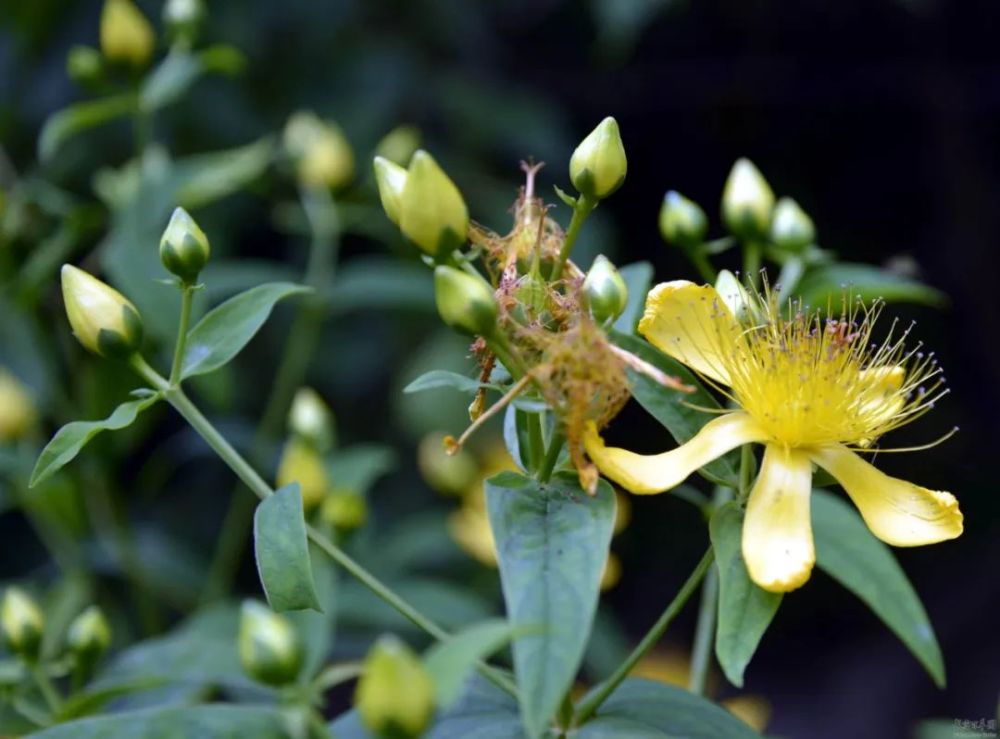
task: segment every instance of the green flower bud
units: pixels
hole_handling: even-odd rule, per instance
[[[143,67],[150,61],[155,45],[155,34],[150,23],[131,0],[105,0],[100,20],[100,45],[102,53],[107,60],[113,63],[122,63],[137,67]]]
[[[688,248],[692,248],[702,243],[706,234],[708,225],[707,218],[703,210],[698,204],[675,191],[668,191],[665,196],[659,214],[659,227],[661,235],[666,242]]]
[[[426,483],[435,490],[446,495],[460,496],[474,483],[479,474],[479,468],[474,456],[464,446],[454,454],[448,454],[444,445],[446,435],[436,432],[423,437],[418,447],[417,460],[420,473]]]
[[[603,255],[598,255],[583,281],[583,287],[591,314],[597,322],[602,324],[615,319],[623,312],[627,304],[628,296],[628,290],[625,282],[621,275],[612,263]]]
[[[33,426],[37,417],[36,407],[30,393],[23,383],[15,376],[4,368],[0,367],[0,443],[14,441],[23,438]]]
[[[103,62],[100,52],[91,46],[76,45],[69,50],[67,57],[67,74],[71,79],[80,84],[91,84],[99,80],[103,74]]]
[[[246,673],[260,682],[277,687],[291,683],[295,680],[302,666],[303,652],[299,636],[290,622],[259,602],[248,600],[242,604],[238,641],[238,649],[242,666]]]
[[[276,477],[276,486],[281,487],[298,482],[304,508],[308,513],[321,503],[331,488],[330,481],[323,458],[318,449],[304,438],[294,436],[286,443],[280,459]]]
[[[292,433],[310,442],[317,450],[324,451],[329,450],[334,445],[335,431],[335,421],[331,410],[316,391],[307,387],[302,387],[295,394],[288,416],[288,427]]]
[[[365,727],[374,734],[410,737],[417,737],[426,729],[434,710],[434,684],[419,658],[403,643],[393,636],[384,636],[377,641],[368,654],[363,665],[363,673],[357,684],[354,701]]]
[[[724,269],[719,271],[715,287],[717,293],[735,317],[742,322],[754,316],[754,304],[746,288],[733,273]]]
[[[402,125],[395,128],[383,137],[376,147],[375,154],[403,167],[407,166],[415,152],[419,148],[421,141],[421,134],[419,129],[410,125]]]
[[[408,175],[407,171],[397,164],[384,157],[376,156],[373,163],[377,185],[381,202],[386,215],[395,225],[399,225],[402,195],[406,184]]]
[[[32,662],[37,658],[44,629],[44,617],[36,602],[23,590],[15,586],[7,587],[0,609],[0,623],[5,641],[10,651]]]
[[[169,36],[173,41],[182,43],[189,47],[194,44],[206,16],[206,10],[203,0],[167,0],[163,10],[163,20]]]
[[[436,303],[439,314],[446,324],[460,331],[473,335],[490,336],[495,330],[498,313],[493,291],[489,285],[483,280],[453,267],[441,265],[435,269],[435,293]]]
[[[617,122],[613,117],[606,117],[578,146],[570,159],[570,178],[575,188],[582,194],[594,200],[606,198],[621,186],[625,179],[627,168],[627,161]]]
[[[184,208],[176,207],[161,238],[159,251],[162,264],[170,272],[178,277],[186,284],[190,285],[196,282],[210,255],[210,247],[208,239],[202,230]]]
[[[399,214],[399,226],[404,235],[426,253],[432,256],[449,252],[463,245],[467,236],[469,221],[466,205],[458,188],[439,166],[430,154],[423,150],[418,150],[413,156],[400,199]]]
[[[61,273],[62,289],[67,315],[75,336],[85,348],[102,356],[124,358],[134,353],[140,347],[143,331],[142,320],[135,306],[117,291],[84,271],[68,264],[63,266]]]
[[[76,660],[78,665],[85,670],[89,671],[110,646],[111,640],[111,632],[110,627],[102,611],[96,606],[90,606],[75,618],[69,625],[66,640],[67,647]]]
[[[734,165],[725,184],[722,200],[722,215],[727,228],[736,235],[745,238],[760,238],[768,234],[775,200],[773,191],[759,170],[749,159],[740,158]]]
[[[792,252],[797,252],[814,243],[816,234],[814,225],[812,220],[796,201],[788,197],[780,198],[775,206],[771,228],[771,240],[777,247]]]
[[[335,122],[322,120],[311,112],[304,111],[295,113],[289,120],[284,131],[284,146],[294,162],[299,183],[303,186],[336,189],[348,184],[354,176],[354,156],[351,146],[340,127]]]
[[[320,515],[323,521],[339,530],[344,532],[354,530],[360,527],[366,522],[368,514],[367,502],[364,497],[350,490],[333,490],[324,500],[320,510]]]

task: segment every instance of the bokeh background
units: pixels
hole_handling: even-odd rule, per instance
[[[356,200],[371,199],[370,155],[377,141],[398,123],[412,123],[466,195],[474,218],[504,232],[523,157],[546,161],[542,187],[567,186],[566,164],[576,142],[607,114],[618,118],[631,164],[626,184],[595,215],[582,241],[580,261],[601,250],[620,264],[642,259],[653,262],[657,279],[693,278],[693,271],[657,236],[656,215],[665,189],[679,189],[715,216],[724,179],[735,157],[750,156],[780,194],[793,195],[817,223],[820,244],[851,260],[881,264],[920,277],[949,297],[942,307],[894,305],[893,312],[918,322],[913,334],[938,353],[953,391],[932,415],[896,435],[897,445],[922,443],[958,424],[961,434],[928,452],[881,457],[883,469],[959,496],[967,531],[958,542],[896,553],[923,598],[946,657],[949,687],[939,692],[904,648],[862,604],[821,573],[786,600],[747,674],[746,692],[767,696],[773,707],[771,734],[793,737],[907,737],[921,718],[974,719],[995,717],[1000,676],[1000,534],[995,445],[1000,409],[996,250],[1000,240],[1000,54],[994,41],[1000,10],[994,3],[917,0],[778,3],[635,0],[468,2],[437,0],[211,0],[206,38],[242,49],[248,65],[238,78],[208,77],[156,119],[154,138],[177,156],[241,145],[280,130],[291,111],[306,107],[340,122],[356,150],[359,170]],[[464,342],[437,327],[428,277],[377,209],[370,208],[344,239],[342,272],[388,254],[412,264],[398,281],[363,283],[383,295],[350,302],[330,316],[308,379],[334,406],[343,443],[380,443],[394,449],[396,467],[370,494],[379,546],[391,548],[395,523],[450,510],[418,477],[415,446],[429,430],[459,431],[466,399],[443,391],[403,397],[400,388],[430,366],[464,367]],[[65,55],[73,43],[96,43],[100,2],[36,0],[0,7],[0,138],[9,171],[42,175],[72,194],[91,198],[94,171],[132,156],[127,125],[93,131],[40,170],[34,152],[46,116],[84,95],[65,75]],[[138,433],[119,474],[128,499],[121,514],[160,537],[180,541],[194,571],[207,559],[232,486],[227,474],[169,414],[162,412]],[[707,538],[694,508],[667,495],[636,501],[633,525],[614,542],[624,566],[621,583],[604,596],[605,614],[634,642],[694,566]],[[281,205],[292,189],[278,167],[197,214],[219,255],[281,262],[293,276],[303,263],[305,242],[282,228]],[[198,390],[235,438],[251,434],[288,322],[283,310],[222,382]],[[8,577],[46,568],[47,556],[14,510],[0,518],[0,570]],[[111,406],[91,358],[72,351],[69,370],[31,383],[73,386],[77,405],[95,417]],[[665,432],[631,405],[613,426],[612,438],[648,452],[670,446]],[[480,590],[498,604],[499,583],[488,572],[470,563],[442,571],[442,577]],[[43,322],[59,315],[55,283],[43,287]],[[693,630],[693,608],[670,632],[681,649]],[[97,213],[82,251],[100,244],[108,217]],[[254,571],[247,557],[240,585],[253,592]],[[159,3],[142,1],[148,16],[158,19]]]

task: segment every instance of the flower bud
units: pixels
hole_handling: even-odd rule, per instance
[[[5,641],[10,651],[30,661],[37,659],[44,628],[44,616],[35,601],[19,587],[9,586],[6,591],[0,609],[0,623]]]
[[[90,606],[75,618],[70,624],[67,631],[66,642],[67,647],[81,668],[89,671],[110,646],[111,640],[111,634],[110,627],[102,611],[96,606]]]
[[[246,673],[260,682],[277,687],[289,684],[295,680],[302,666],[303,652],[299,636],[290,622],[259,602],[248,600],[242,604],[238,640],[238,648],[241,664]]]
[[[462,332],[473,335],[490,336],[495,330],[498,312],[492,289],[484,280],[452,267],[442,265],[435,268],[435,295],[437,308],[440,316],[446,324]]]
[[[77,83],[86,85],[91,84],[99,80],[103,73],[103,61],[100,53],[93,47],[81,45],[75,45],[69,51],[67,57],[67,75]]]
[[[167,0],[163,10],[163,20],[169,36],[173,42],[180,42],[189,47],[194,44],[206,16],[206,10],[203,0]]]
[[[324,121],[311,112],[297,112],[289,119],[284,131],[284,146],[295,164],[298,181],[303,186],[335,189],[348,184],[354,175],[354,156],[350,145],[340,127],[331,121]]]
[[[467,208],[460,191],[428,152],[419,149],[413,156],[400,199],[399,216],[399,226],[404,235],[426,253],[432,256],[449,252],[463,245],[467,236],[469,220]]]
[[[84,271],[67,264],[62,267],[61,275],[63,296],[68,318],[75,336],[84,347],[102,356],[124,358],[134,353],[141,343],[143,331],[142,320],[135,306],[117,291]]]
[[[105,58],[112,63],[124,63],[136,67],[144,67],[151,58],[155,44],[155,35],[150,23],[131,0],[105,0],[100,21],[100,47]]]
[[[583,287],[591,314],[597,322],[601,324],[616,319],[624,310],[627,304],[628,296],[628,290],[625,282],[621,275],[612,263],[603,255],[598,255],[583,281]]]
[[[735,162],[724,187],[722,202],[722,215],[727,228],[734,234],[743,238],[760,238],[768,234],[774,205],[774,194],[769,185],[759,170],[749,159],[741,158]]]
[[[304,510],[310,511],[322,502],[331,487],[322,456],[316,448],[305,439],[295,436],[286,443],[280,460],[276,478],[277,487],[283,487],[295,482],[299,484]]]
[[[20,380],[4,368],[0,367],[0,442],[6,442],[15,441],[21,438],[30,430],[36,419],[36,411],[34,403],[28,390]]]
[[[360,527],[366,522],[368,514],[367,502],[364,497],[350,490],[333,490],[324,500],[320,511],[320,515],[323,521],[340,531],[352,531]]]
[[[424,437],[418,446],[417,459],[419,471],[425,482],[433,489],[446,495],[460,496],[476,481],[479,471],[474,455],[463,447],[454,454],[447,454],[444,445],[444,433],[431,433]]]
[[[575,188],[582,194],[594,200],[605,198],[619,188],[625,179],[627,168],[627,161],[617,122],[613,117],[606,117],[577,147],[570,160],[570,178]]]
[[[378,640],[369,652],[363,664],[363,673],[357,684],[354,701],[365,727],[374,734],[410,737],[418,737],[428,725],[434,711],[434,684],[419,658],[403,643],[393,636],[384,636]]]
[[[736,318],[741,321],[745,321],[754,315],[754,304],[746,288],[731,271],[723,269],[719,271],[715,286],[716,292]]]
[[[332,413],[327,405],[315,390],[307,387],[302,387],[295,394],[288,416],[288,427],[291,432],[312,444],[318,451],[327,451],[333,446],[335,435],[335,421]]]
[[[404,167],[408,165],[413,155],[420,145],[421,141],[421,134],[419,129],[410,125],[399,125],[383,137],[376,147],[375,153],[380,157],[388,160],[393,163]]]
[[[407,181],[407,171],[397,164],[384,157],[376,156],[373,163],[376,181],[382,206],[387,216],[395,225],[399,225],[402,195]]]
[[[775,207],[771,227],[771,240],[777,247],[792,252],[797,252],[814,243],[816,234],[814,225],[812,220],[798,204],[794,199],[788,197],[784,197],[779,199]]]
[[[210,247],[208,239],[202,230],[184,208],[176,207],[160,241],[160,260],[167,270],[178,277],[186,284],[190,285],[196,282],[210,255]]]
[[[698,204],[675,191],[668,191],[665,196],[659,214],[659,227],[661,235],[666,242],[688,248],[695,247],[702,243],[706,234],[708,225],[707,218],[703,210]]]

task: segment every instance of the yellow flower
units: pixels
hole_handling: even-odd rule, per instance
[[[310,511],[322,502],[331,488],[331,483],[326,471],[323,458],[313,445],[297,436],[293,436],[286,444],[281,457],[276,477],[276,483],[279,488],[295,482],[299,484],[304,510]]]
[[[311,112],[301,111],[292,115],[285,127],[284,136],[284,145],[295,164],[297,177],[303,186],[335,189],[347,185],[354,177],[354,157],[352,148],[341,128],[332,121],[323,120]]]
[[[875,536],[895,546],[917,546],[955,538],[962,533],[962,515],[952,494],[931,490],[885,475],[860,457],[880,436],[921,416],[943,392],[941,376],[933,357],[904,349],[905,332],[875,345],[872,332],[880,307],[867,309],[847,298],[841,318],[822,320],[818,313],[805,313],[793,304],[784,312],[770,293],[749,296],[754,304],[741,325],[715,288],[676,280],[659,285],[650,292],[639,330],[656,348],[691,367],[739,407],[708,422],[693,438],[675,450],[648,456],[606,446],[592,425],[583,440],[591,459],[605,475],[636,494],[660,493],[672,488],[702,466],[734,448],[754,442],[766,445],[760,472],[750,492],[743,529],[742,552],[752,579],[762,588],[776,592],[793,590],[806,582],[816,559],[810,523],[810,496],[813,464],[825,469],[844,487]]]
[[[87,273],[71,265],[64,265],[61,271],[62,289],[67,316],[74,334],[85,348],[102,356],[126,357],[134,353],[141,344],[143,332],[142,320],[135,306],[119,292]]]
[[[35,406],[28,390],[20,380],[4,368],[0,367],[0,443],[20,439],[30,429],[36,418]]]
[[[136,67],[141,67],[148,63],[155,47],[155,35],[151,24],[131,0],[105,0],[100,21],[100,44],[102,52],[109,61],[126,63]]]

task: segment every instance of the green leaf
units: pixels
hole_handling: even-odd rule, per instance
[[[163,686],[166,682],[163,678],[153,677],[146,678],[140,677],[131,682],[127,682],[107,687],[74,694],[63,704],[58,713],[59,722],[63,722],[91,715],[97,712],[111,701],[131,694]]]
[[[295,284],[277,282],[261,285],[246,291],[228,300],[205,315],[189,333],[187,347],[182,370],[182,378],[208,373],[226,364],[241,351],[265,323],[276,303],[286,297],[304,293],[310,289]]]
[[[459,373],[442,370],[432,370],[421,375],[412,381],[403,389],[403,393],[414,393],[432,389],[447,388],[454,388],[462,392],[475,393],[482,387],[493,387],[488,384],[481,383],[476,379],[468,377]]]
[[[361,495],[365,495],[377,479],[391,471],[396,466],[396,455],[391,447],[375,444],[359,444],[337,449],[330,453],[325,462],[326,468],[334,485]]]
[[[888,302],[906,302],[940,307],[948,302],[943,293],[916,280],[868,264],[837,263],[810,269],[799,283],[796,291],[808,305],[818,308],[825,308],[830,300],[835,310],[839,308],[841,298],[845,290],[868,301],[881,298]]]
[[[259,504],[254,517],[254,536],[256,560],[260,579],[272,609],[279,612],[291,610],[311,609],[321,611],[313,576],[299,483],[293,483],[278,490]]]
[[[600,580],[606,563],[615,515],[615,497],[610,485],[602,480],[593,498],[580,489],[575,473],[559,474],[546,484],[508,471],[490,478],[486,483],[487,509],[497,548],[502,587],[509,621],[514,629],[541,629],[540,633],[520,636],[514,641],[513,652],[523,720],[529,737],[541,736],[573,682],[583,656],[597,605]]]
[[[43,162],[50,160],[64,143],[78,134],[130,113],[136,108],[136,97],[130,93],[75,104],[62,109],[48,118],[40,134],[38,145],[38,157]]]
[[[717,658],[728,680],[737,687],[742,687],[744,672],[765,632],[777,611],[782,599],[782,594],[768,592],[759,587],[750,579],[741,551],[743,515],[736,502],[730,502],[719,508],[712,517],[710,523],[710,534],[719,576],[719,595],[715,650]]]
[[[170,52],[146,78],[141,88],[139,99],[139,106],[144,113],[152,113],[178,100],[201,75],[204,70],[200,60],[186,51],[175,50]]]
[[[108,418],[98,421],[80,421],[72,422],[62,427],[49,442],[40,454],[30,478],[29,486],[33,487],[49,477],[75,458],[85,445],[98,434],[107,430],[120,430],[132,424],[140,413],[158,401],[160,397],[158,394],[150,397],[131,401],[119,405]]]
[[[942,655],[923,605],[890,549],[870,532],[860,516],[851,505],[828,491],[814,490],[811,503],[812,524],[818,566],[862,600],[901,640],[921,663],[939,687],[945,687],[945,671]]]
[[[648,262],[642,261],[625,265],[619,271],[627,286],[628,296],[626,307],[623,312],[613,324],[614,329],[623,333],[630,335],[634,334],[636,326],[644,310],[646,296],[649,290],[653,275],[653,266]]]
[[[108,739],[112,737],[142,737],[146,739],[171,739],[175,737],[197,737],[201,739],[224,739],[240,736],[252,737],[256,739],[285,739],[288,735],[279,712],[269,707],[211,704],[205,705],[147,709],[89,718],[66,723],[31,734],[36,739]]]
[[[753,729],[724,709],[708,700],[680,688],[651,680],[632,678],[624,681],[599,709],[594,718],[583,725],[575,735],[577,739],[659,738],[712,739],[748,739],[759,736]]]
[[[256,180],[265,172],[271,163],[275,148],[273,138],[265,137],[252,143],[226,150],[195,155],[176,161],[174,171],[177,181],[175,200],[190,210],[207,205],[240,190]]]
[[[434,644],[424,655],[424,663],[434,682],[436,700],[439,707],[448,708],[459,698],[465,681],[472,673],[477,662],[493,654],[506,644],[512,638],[513,630],[506,620],[494,619],[471,626],[441,642]]]
[[[693,406],[722,410],[714,395],[705,389],[694,373],[682,364],[664,354],[641,338],[626,335],[618,331],[611,331],[611,339],[614,344],[638,356],[671,376],[676,376],[683,382],[696,388],[691,394],[670,390],[644,375],[630,370],[628,372],[633,396],[641,406],[665,427],[679,444],[688,441],[709,421],[718,415],[688,407]],[[734,488],[738,486],[738,452],[731,452],[701,468],[699,472],[710,481]]]

